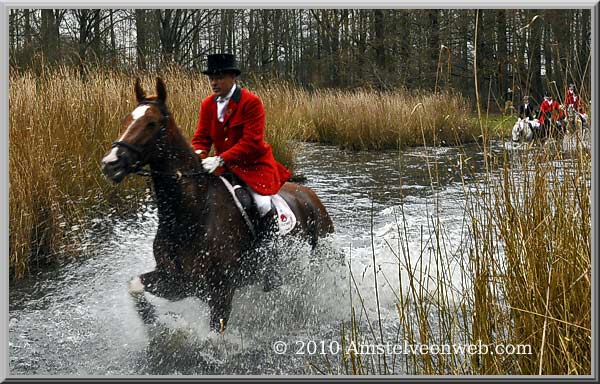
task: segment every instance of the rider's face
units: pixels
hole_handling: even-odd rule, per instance
[[[209,75],[209,80],[211,88],[215,96],[219,96],[223,97],[227,95],[235,82],[236,75],[232,73],[227,73],[225,74]]]

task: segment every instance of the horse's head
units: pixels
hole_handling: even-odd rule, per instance
[[[513,127],[512,132],[512,140],[515,142],[519,142],[524,129],[524,124],[526,124],[524,120],[523,119],[519,119],[515,124]]]
[[[105,175],[113,181],[117,183],[130,173],[135,172],[148,163],[157,148],[161,134],[165,135],[170,116],[169,112],[165,104],[167,94],[165,85],[161,78],[156,79],[156,95],[147,97],[141,86],[139,78],[135,82],[135,93],[138,104],[136,108],[122,119],[121,137],[113,143],[111,151],[102,159],[102,169]]]

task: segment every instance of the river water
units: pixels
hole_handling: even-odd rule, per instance
[[[60,267],[11,284],[9,298],[10,305],[9,338],[10,374],[15,375],[243,375],[318,374],[322,372],[342,372],[336,350],[341,338],[341,325],[349,322],[353,305],[358,312],[360,327],[375,323],[380,315],[386,339],[397,334],[399,325],[396,303],[399,287],[406,285],[407,262],[433,269],[427,258],[432,248],[431,233],[440,228],[445,255],[458,260],[464,256],[465,236],[465,218],[462,174],[483,172],[481,148],[475,144],[460,148],[416,148],[402,151],[366,152],[346,152],[334,147],[300,143],[298,147],[298,172],[307,177],[306,185],[314,189],[327,207],[336,227],[336,233],[326,240],[316,255],[311,256],[306,245],[292,240],[286,242],[282,273],[285,283],[277,290],[265,294],[259,284],[237,290],[228,329],[223,337],[209,332],[206,303],[192,298],[172,303],[160,298],[150,297],[160,312],[160,324],[149,328],[142,323],[127,291],[128,281],[134,276],[153,269],[152,243],[157,227],[157,214],[152,202],[146,203],[133,219],[97,218],[87,226],[80,245],[84,257]],[[324,347],[332,363],[329,369],[322,356],[311,354],[316,345],[319,353]],[[458,275],[452,282],[459,291],[464,284]],[[505,143],[493,144],[493,150],[501,152]],[[397,366],[394,373],[411,373]],[[288,346],[284,354],[278,348]],[[378,281],[375,293],[375,271]]]

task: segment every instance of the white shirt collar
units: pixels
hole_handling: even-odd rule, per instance
[[[220,95],[217,99],[217,102],[228,101],[232,96],[236,89],[236,84],[234,83],[232,87],[228,93],[225,97],[220,97]]]

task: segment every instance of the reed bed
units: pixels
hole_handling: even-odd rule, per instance
[[[515,362],[514,369],[527,374],[576,375],[591,374],[591,160],[589,152],[580,147],[573,158],[564,159],[561,152],[546,151],[532,159],[528,155],[511,168],[505,164],[499,182],[492,191],[496,202],[491,210],[486,209],[487,221],[491,221],[503,246],[504,262],[497,265],[491,264],[490,272],[498,276],[503,283],[495,301],[501,306],[509,309],[509,323],[505,323],[505,332],[510,340],[530,343],[533,347],[533,354]],[[480,321],[479,327],[484,334],[492,335],[494,331],[489,322]],[[526,167],[527,171],[515,172],[514,167]],[[489,290],[493,282],[488,282]]]
[[[122,81],[114,75],[110,78],[100,74],[89,79],[85,85],[73,71],[63,68],[35,76],[30,73],[11,73],[9,98],[10,110],[9,149],[10,267],[12,276],[21,277],[33,266],[48,261],[48,256],[68,255],[75,247],[75,241],[72,237],[85,221],[84,210],[119,200],[115,189],[101,178],[99,161],[117,135],[119,127],[116,123],[125,112],[125,105],[121,99],[129,97],[121,86]]]
[[[369,324],[365,325],[368,314],[358,287],[354,286],[350,322],[341,325],[341,344],[402,344],[435,346],[476,345],[479,351],[493,351],[498,346],[514,353],[436,353],[397,355],[388,353],[363,355],[352,352],[343,355],[338,365],[323,360],[312,362],[318,372],[350,374],[481,375],[590,375],[591,371],[591,155],[581,146],[568,156],[549,145],[544,148],[530,148],[518,153],[508,152],[490,160],[490,171],[469,179],[477,182],[464,183],[464,226],[458,240],[453,232],[455,244],[451,245],[434,195],[431,211],[426,212],[431,222],[422,232],[420,249],[411,251],[408,240],[410,224],[401,205],[397,210],[398,244],[387,244],[398,259],[398,290],[394,291],[398,316],[396,337],[382,337],[379,331],[380,323],[371,316]],[[378,272],[379,278],[387,282],[390,277]],[[465,158],[465,174],[469,172],[469,161]],[[375,293],[383,288],[374,286]]]
[[[480,134],[479,126],[470,119],[470,103],[460,95],[445,91],[435,94],[429,92],[400,90],[388,93],[380,93],[368,90],[347,91],[323,90],[311,94],[311,99],[306,113],[314,128],[314,132],[309,132],[307,136],[316,138],[319,142],[337,145],[343,148],[354,149],[393,149],[412,146],[433,145],[455,145],[477,140]]]

